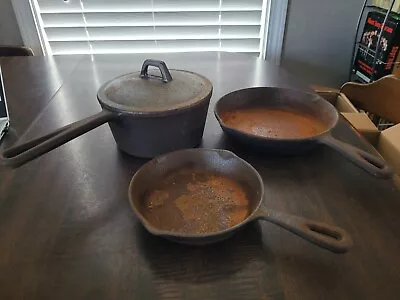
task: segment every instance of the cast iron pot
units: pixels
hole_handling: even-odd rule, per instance
[[[4,151],[1,158],[3,164],[17,167],[28,162],[101,125],[108,122],[117,145],[119,149],[128,154],[139,157],[151,157],[178,149],[191,148],[200,144],[202,137],[210,99],[212,94],[212,84],[207,78],[192,72],[181,70],[169,70],[164,62],[148,59],[143,64],[141,71],[124,75],[110,81],[101,86],[97,94],[97,98],[102,108],[101,112],[61,128],[49,134],[22,144],[14,146]],[[149,74],[148,70],[149,66],[157,67],[161,73],[161,77]]]
[[[222,97],[215,105],[215,115],[223,130],[227,135],[249,147],[253,147],[264,150],[280,154],[297,154],[310,149],[319,144],[324,144],[332,148],[340,153],[356,165],[372,175],[376,177],[388,179],[392,177],[393,171],[391,167],[381,158],[373,155],[344,142],[335,139],[331,134],[332,129],[336,126],[339,120],[339,114],[334,106],[318,95],[298,90],[285,88],[267,87],[258,87],[239,90],[230,93]],[[247,108],[256,108],[258,107],[264,107],[276,109],[288,110],[302,114],[306,114],[324,124],[324,129],[316,135],[310,137],[289,139],[285,138],[274,138],[264,137],[242,131],[226,124],[222,117],[222,113]]]
[[[250,164],[230,151],[215,149],[185,149],[166,154],[155,158],[141,167],[132,178],[129,188],[129,198],[132,209],[146,229],[153,234],[170,240],[174,242],[195,245],[204,245],[218,242],[229,238],[247,223],[258,220],[267,221],[285,229],[320,247],[336,253],[345,253],[352,247],[353,243],[351,238],[346,231],[336,226],[270,209],[263,204],[264,192],[264,186],[261,176]],[[146,196],[149,192],[158,190],[160,184],[174,173],[187,168],[201,172],[208,172],[232,179],[238,183],[247,194],[249,209],[249,215],[240,223],[227,229],[216,232],[197,234],[169,231],[162,228],[158,228],[145,217],[146,211],[153,209],[145,206]],[[178,192],[167,189],[160,190],[169,196],[162,201],[175,201],[179,196],[191,194],[189,189],[183,188]],[[187,177],[174,182],[175,186],[186,186]],[[202,180],[195,177],[191,183]],[[173,222],[172,215],[167,222]],[[219,199],[214,199],[218,203]]]

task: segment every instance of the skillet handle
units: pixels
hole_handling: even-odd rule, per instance
[[[344,142],[338,140],[329,134],[325,135],[319,139],[320,142],[332,148],[340,153],[351,161],[356,165],[372,175],[379,178],[388,179],[393,176],[393,169],[387,164],[385,160],[369,153]]]
[[[260,208],[256,214],[255,219],[260,219],[274,224],[287,230],[312,243],[320,247],[335,253],[346,253],[353,245],[352,239],[347,232],[339,227],[293,215],[281,212],[263,208]]]
[[[5,150],[0,156],[0,164],[16,168],[54,149],[79,136],[101,125],[118,117],[118,115],[111,112],[103,110],[102,112],[65,126],[51,133],[29,141],[25,143],[14,146]]]

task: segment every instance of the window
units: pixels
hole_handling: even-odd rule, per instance
[[[267,1],[257,0],[154,0],[33,0],[33,8],[37,10],[38,22],[48,53],[56,55],[71,54],[134,53],[162,52],[217,51],[244,52],[260,54],[263,47]]]
[[[288,0],[150,0],[11,0],[25,45],[33,48],[36,54],[51,55],[113,53],[185,52],[192,51],[224,51],[252,53],[273,62],[279,64],[284,34]]]

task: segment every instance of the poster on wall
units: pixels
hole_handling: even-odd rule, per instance
[[[359,43],[358,51],[356,57],[353,70],[356,75],[364,81],[369,82],[372,76],[374,59],[377,51],[377,59],[373,77],[377,79],[392,73],[393,67],[397,59],[400,45],[400,16],[392,14],[389,17],[383,29],[381,39],[378,38],[382,28],[385,16],[384,13],[373,11],[368,13],[365,25]]]

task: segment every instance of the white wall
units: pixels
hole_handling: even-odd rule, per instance
[[[14,11],[10,0],[0,0],[0,45],[21,45],[23,44],[19,28],[16,20]]]
[[[354,36],[358,17],[362,7],[363,0],[291,0],[289,4],[283,53],[282,60],[282,65],[291,72],[301,77],[310,83],[322,84],[339,87],[340,85],[348,80]]]

